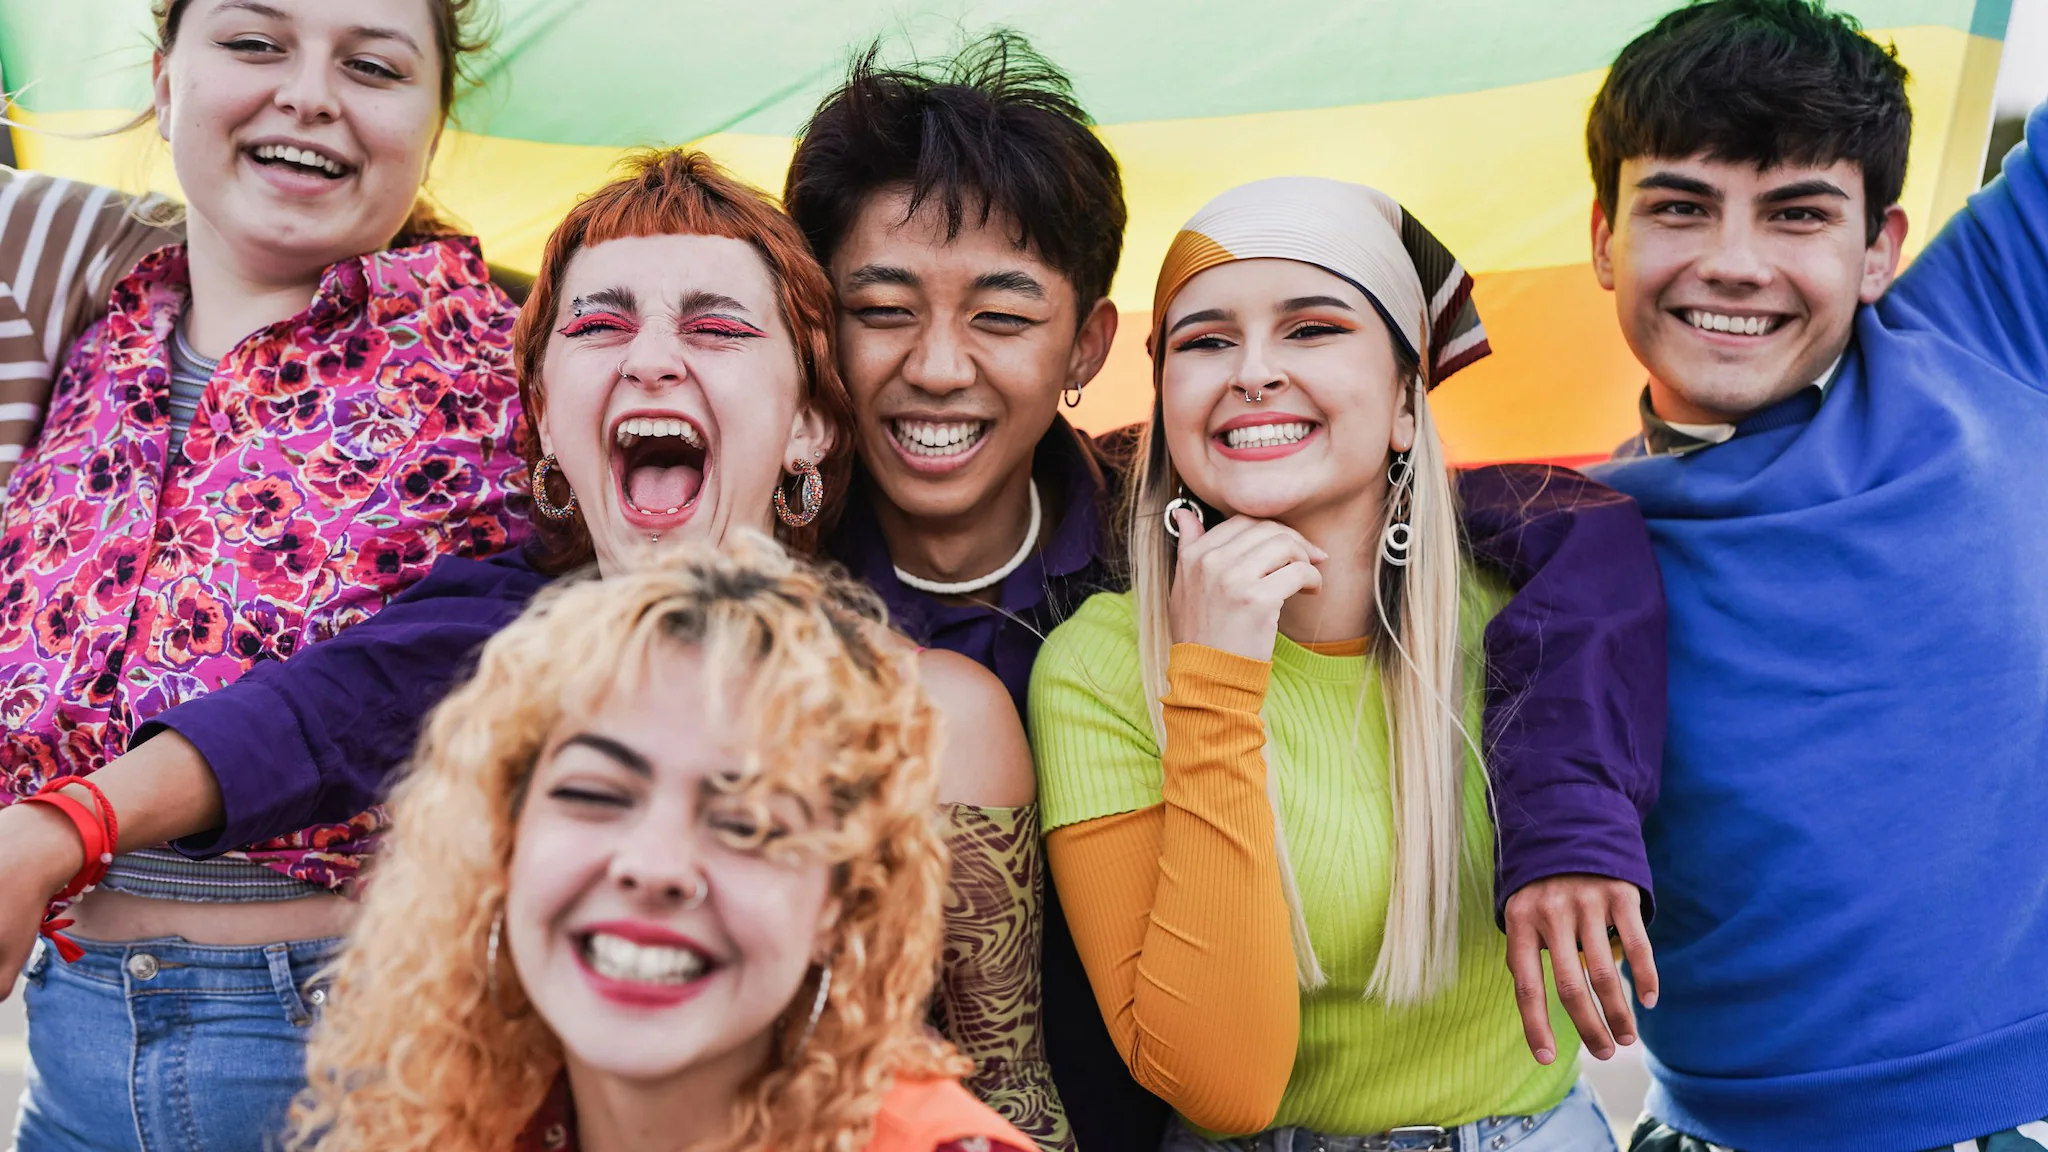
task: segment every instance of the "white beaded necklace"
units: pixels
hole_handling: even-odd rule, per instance
[[[1034,478],[1030,487],[1030,511],[1028,527],[1022,542],[1014,555],[998,569],[982,577],[955,583],[948,583],[928,580],[912,575],[899,566],[893,568],[898,581],[909,587],[932,595],[949,596],[963,595],[983,590],[999,584],[1019,568],[1029,556],[1039,536],[1041,525],[1041,505],[1039,493]]]

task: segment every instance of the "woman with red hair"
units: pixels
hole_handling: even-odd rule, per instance
[[[525,420],[520,430],[538,536],[529,546],[486,561],[444,556],[423,581],[362,625],[154,720],[138,734],[138,747],[94,777],[117,814],[121,845],[165,843],[200,857],[254,838],[286,813],[319,812],[380,796],[389,770],[410,756],[418,718],[451,687],[467,660],[552,580],[583,571],[611,579],[656,567],[694,546],[715,545],[742,531],[771,532],[806,556],[842,501],[852,460],[851,404],[834,362],[831,289],[799,231],[764,194],[727,176],[702,154],[675,149],[636,157],[627,173],[577,205],[553,234],[511,342]],[[1035,1018],[1009,1009],[1036,1001],[1041,861],[1031,758],[1007,692],[983,667],[949,652],[925,651],[914,660],[946,730],[976,737],[947,742],[936,790],[955,852],[934,1014],[978,1068],[974,1088],[1036,1137],[1063,1133],[1059,1109],[1040,1060]],[[37,914],[81,867],[80,836],[71,828],[0,813],[0,986],[22,961]],[[316,732],[332,755],[295,757]],[[47,952],[28,967],[31,986],[51,970]]]

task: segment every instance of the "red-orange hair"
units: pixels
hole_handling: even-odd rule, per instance
[[[820,536],[834,518],[851,476],[854,445],[852,400],[837,370],[833,340],[835,302],[830,284],[798,228],[767,194],[729,175],[707,155],[686,148],[640,152],[623,161],[628,173],[578,202],[552,234],[514,333],[515,368],[526,418],[518,448],[530,466],[540,458],[538,423],[547,403],[542,367],[557,311],[559,283],[570,260],[579,249],[626,237],[673,235],[719,236],[746,241],[759,253],[777,287],[781,317],[795,344],[805,404],[832,430],[832,444],[818,464],[827,495],[826,509],[815,522],[801,529],[776,526],[783,543],[806,555],[815,553]],[[563,522],[534,517],[548,569],[565,571],[592,560],[594,551],[581,515]],[[549,501],[559,506],[569,497],[556,472],[549,477],[558,487]]]

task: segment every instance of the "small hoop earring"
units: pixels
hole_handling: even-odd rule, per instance
[[[807,458],[798,460],[793,468],[800,479],[801,495],[801,512],[790,510],[783,485],[778,484],[773,496],[774,510],[782,523],[793,528],[806,527],[816,520],[822,509],[824,498],[824,484],[816,465]]]
[[[524,1005],[516,1012],[508,1010],[503,1003],[498,979],[499,955],[505,914],[502,905],[495,914],[487,942],[486,970],[488,996],[493,1007],[505,1018],[509,1020],[522,1018],[530,1012],[531,1004]]]
[[[1187,510],[1206,526],[1206,521],[1199,503],[1190,496],[1183,494],[1170,501],[1166,506],[1163,513],[1164,527],[1168,535],[1176,541],[1180,538],[1180,532],[1174,514],[1178,510]]]
[[[832,983],[832,968],[829,960],[822,968],[817,990],[805,1026],[792,1056],[792,1060],[802,1055],[813,1036],[826,1006]]]
[[[549,471],[560,469],[557,456],[551,453],[544,456],[534,465],[530,480],[530,494],[536,508],[549,519],[559,521],[570,519],[578,512],[579,504],[573,488],[566,504],[559,507],[551,503],[546,493],[546,483]]]
[[[1061,399],[1063,406],[1069,409],[1077,408],[1082,401],[1082,388],[1077,385],[1071,385],[1061,391]]]

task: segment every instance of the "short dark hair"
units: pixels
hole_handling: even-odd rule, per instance
[[[912,215],[928,203],[943,209],[950,241],[972,213],[984,225],[997,213],[1015,223],[1017,245],[1032,250],[1076,288],[1083,317],[1095,301],[1107,295],[1118,264],[1127,216],[1118,164],[1094,133],[1068,78],[1016,33],[999,29],[937,65],[881,67],[879,42],[855,58],[845,85],[824,100],[799,138],[786,183],[783,205],[807,236],[820,263],[828,265],[869,196],[891,187],[908,187]]]
[[[1617,209],[1620,165],[1629,158],[1707,155],[1722,162],[1751,162],[1764,169],[1783,163],[1825,165],[1848,159],[1861,167],[1866,197],[1868,241],[1875,243],[1888,208],[1898,202],[1904,182],[1912,120],[1897,51],[1868,39],[1855,17],[1827,10],[1819,0],[1699,0],[1661,19],[1621,51],[1594,101],[1587,128],[1587,148],[1599,201],[1611,222]]]

